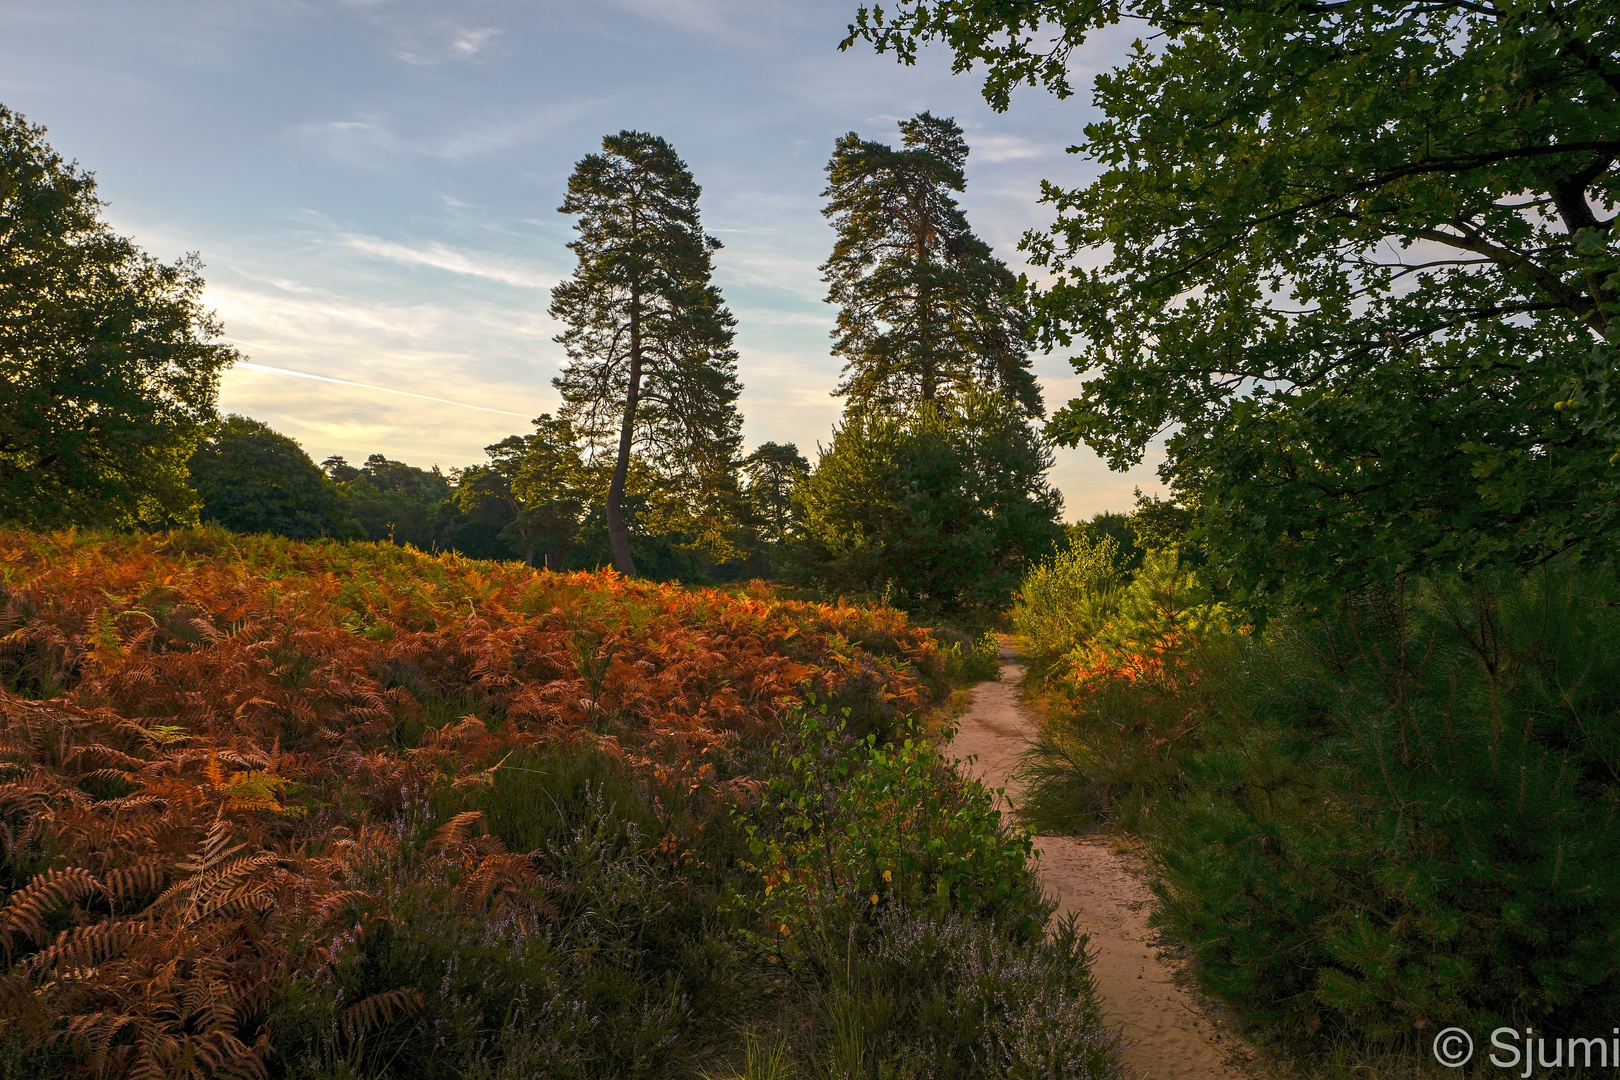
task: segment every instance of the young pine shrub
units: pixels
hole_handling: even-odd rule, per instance
[[[1148,827],[1163,871],[1161,924],[1196,950],[1205,984],[1312,1050],[1347,1039],[1419,1053],[1438,1030],[1454,1023],[1481,1035],[1501,1023],[1561,1035],[1606,1030],[1620,1003],[1620,587],[1608,571],[1557,563],[1519,579],[1412,580],[1367,593],[1326,619],[1297,618],[1272,627],[1233,670],[1233,706],[1178,758],[1184,786],[1156,802]]]
[[[1085,637],[1046,669],[1047,710],[1039,735],[1020,763],[1024,815],[1036,828],[1066,832],[1107,820],[1134,829],[1149,802],[1178,783],[1176,755],[1198,732],[1221,682],[1211,676],[1229,663],[1239,637],[1230,627],[1225,613],[1174,550],[1150,552],[1131,583],[1111,594],[1109,618],[1088,630]],[[1113,544],[1105,536],[1097,546]]]

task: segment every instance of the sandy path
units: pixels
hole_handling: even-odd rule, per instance
[[[1124,1034],[1124,1061],[1139,1080],[1246,1080],[1247,1074],[1227,1062],[1233,1051],[1244,1058],[1244,1047],[1224,1030],[1226,1024],[1201,1010],[1195,998],[1176,984],[1172,967],[1160,959],[1151,944],[1156,936],[1145,924],[1152,902],[1139,860],[1114,852],[1105,842],[1090,838],[1043,836],[1038,840],[1039,868],[1045,889],[1059,900],[1058,914],[1075,912],[1097,955],[1094,971],[1107,1020]],[[948,751],[958,758],[977,757],[962,767],[992,788],[1006,786],[1016,803],[1017,795],[1007,777],[1034,732],[1034,719],[1019,700],[1020,666],[1004,657],[1001,680],[975,687],[972,702]]]

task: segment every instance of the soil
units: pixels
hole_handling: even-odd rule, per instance
[[[1256,1055],[1237,1035],[1230,1017],[1192,990],[1179,950],[1160,941],[1146,923],[1153,903],[1145,863],[1117,838],[1102,836],[1043,836],[1036,840],[1043,888],[1058,902],[1058,915],[1075,914],[1095,953],[1093,970],[1106,1019],[1123,1036],[1125,1065],[1136,1080],[1251,1080]],[[1015,812],[1019,794],[1012,776],[1021,752],[1036,735],[1035,715],[1019,698],[1020,666],[1004,651],[1000,681],[977,685],[948,752],[962,761],[959,767],[992,788],[1005,787],[1004,808]]]

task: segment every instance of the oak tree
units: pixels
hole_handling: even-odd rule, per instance
[[[901,0],[890,8],[861,8],[845,47],[862,37],[910,62],[925,41],[945,41],[960,71],[983,65],[987,99],[1001,109],[1021,82],[1069,96],[1073,54],[1095,31],[1129,20],[1153,35],[1091,87],[1099,115],[1073,150],[1101,166],[1100,177],[1077,190],[1046,184],[1055,226],[1025,237],[1030,257],[1054,276],[1038,305],[1046,342],[1080,346],[1073,364],[1090,379],[1050,426],[1060,442],[1089,444],[1118,468],[1138,463],[1150,442],[1167,435],[1166,480],[1198,514],[1197,528],[1238,595],[1260,605],[1280,590],[1318,598],[1415,569],[1534,564],[1571,549],[1608,552],[1620,503],[1620,322],[1620,252],[1613,221],[1620,190],[1620,6],[1583,0]]]
[[[124,528],[197,522],[198,496],[188,483],[186,462],[214,420],[219,375],[238,355],[219,339],[222,327],[202,303],[201,265],[195,254],[165,265],[113,231],[102,218],[93,175],[62,159],[45,141],[45,130],[0,105],[0,517],[40,527],[81,524]]]

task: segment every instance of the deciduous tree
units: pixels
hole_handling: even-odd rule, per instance
[[[198,496],[188,484],[186,462],[214,419],[218,378],[238,354],[218,340],[222,327],[202,303],[201,264],[195,255],[164,265],[104,223],[93,175],[64,160],[45,142],[45,131],[0,105],[0,518],[46,527],[79,524],[119,527],[149,527],[197,521]]]
[[[351,539],[364,538],[362,527],[347,513],[338,488],[295,441],[259,421],[239,415],[225,417],[187,462],[191,481],[201,498],[200,519],[243,533],[271,533],[296,539],[330,538]]]
[[[1032,258],[1056,276],[1038,304],[1047,341],[1081,343],[1075,366],[1092,377],[1050,427],[1063,443],[1087,442],[1118,468],[1139,462],[1150,441],[1169,433],[1165,477],[1200,516],[1200,531],[1238,594],[1258,603],[1284,586],[1312,597],[1419,568],[1535,563],[1567,549],[1612,550],[1620,440],[1620,252],[1612,217],[1620,186],[1620,7],[1586,0],[1329,0],[1320,4],[1259,0],[903,0],[887,10],[861,8],[846,45],[863,37],[912,61],[921,42],[941,39],[954,50],[958,70],[985,65],[987,98],[1000,109],[1020,82],[1069,95],[1072,52],[1097,30],[1130,19],[1157,35],[1093,84],[1100,115],[1075,150],[1102,166],[1102,176],[1083,188],[1045,187],[1057,224],[1025,239]]]

